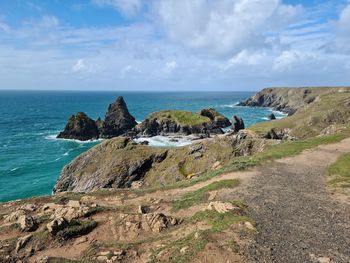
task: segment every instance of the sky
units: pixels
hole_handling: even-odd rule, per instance
[[[81,90],[153,90],[172,91],[196,90],[231,91],[258,90],[265,87],[288,86],[350,86],[350,0],[317,1],[313,0],[49,0],[0,0],[0,89]]]

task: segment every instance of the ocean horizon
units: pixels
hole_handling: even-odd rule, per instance
[[[188,91],[184,92],[138,91],[62,91],[18,90],[14,91],[6,90],[0,90],[0,202],[36,196],[50,195],[53,187],[63,167],[80,154],[102,141],[86,142],[56,139],[57,134],[62,131],[69,117],[79,111],[86,112],[92,119],[103,118],[109,104],[113,102],[119,96],[123,96],[131,113],[139,123],[147,117],[150,113],[167,109],[175,109],[196,112],[204,108],[214,108],[227,117],[231,119],[234,114],[243,118],[247,127],[255,123],[266,120],[272,110],[265,108],[237,107],[237,103],[253,95],[255,92],[198,92]],[[156,146],[170,146],[174,147],[188,144],[187,140],[180,140],[176,143],[170,142],[164,137],[152,138],[151,145]],[[274,112],[280,118],[284,116],[280,112]]]

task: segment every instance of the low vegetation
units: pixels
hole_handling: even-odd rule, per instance
[[[312,103],[306,107],[300,109],[293,115],[287,118],[273,121],[259,123],[250,127],[250,129],[260,134],[266,134],[269,130],[274,129],[280,130],[287,129],[291,129],[290,134],[300,139],[309,138],[320,134],[331,125],[333,125],[334,130],[340,129],[347,124],[350,117],[349,104],[350,106],[350,89],[344,89],[344,92],[334,91],[321,95]]]
[[[151,117],[155,117],[155,116],[160,119],[171,119],[173,120],[182,126],[199,125],[210,122],[210,118],[202,116],[196,113],[186,111],[178,110],[167,110],[165,111],[161,111],[153,114]]]
[[[350,153],[342,156],[338,158],[338,160],[333,164],[328,167],[328,171],[332,178],[329,182],[329,184],[335,187],[348,188],[350,187]]]

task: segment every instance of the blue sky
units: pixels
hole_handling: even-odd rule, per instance
[[[2,0],[0,6],[0,89],[97,90],[256,90],[269,86],[293,86],[350,85],[350,0],[321,1],[305,0],[133,0]]]

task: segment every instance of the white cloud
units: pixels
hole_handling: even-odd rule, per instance
[[[342,51],[340,52],[350,53],[350,44],[349,46],[350,40],[350,0],[347,5],[341,12],[338,20],[335,24],[336,37],[335,40],[330,43],[329,48],[333,51],[337,52]]]
[[[297,6],[288,6],[283,4],[278,0],[218,0],[214,1],[198,0],[194,1],[190,0],[164,0],[157,2],[158,21],[163,27],[170,39],[193,49],[202,49],[207,53],[217,56],[221,56],[232,55],[241,51],[242,49],[252,47],[260,47],[266,45],[266,34],[271,34],[276,32],[274,31],[287,26],[302,12],[301,7]]]
[[[110,6],[121,12],[123,14],[129,16],[135,15],[137,12],[141,10],[142,6],[142,0],[92,0],[95,4],[102,7],[105,6]]]
[[[90,64],[86,64],[86,61],[85,63],[84,59],[78,59],[76,63],[72,66],[71,71],[74,73],[82,72],[83,73],[96,73],[97,67],[96,65]]]
[[[176,61],[170,61],[166,63],[164,68],[164,72],[167,73],[172,73],[177,67],[178,69],[178,65]]]

